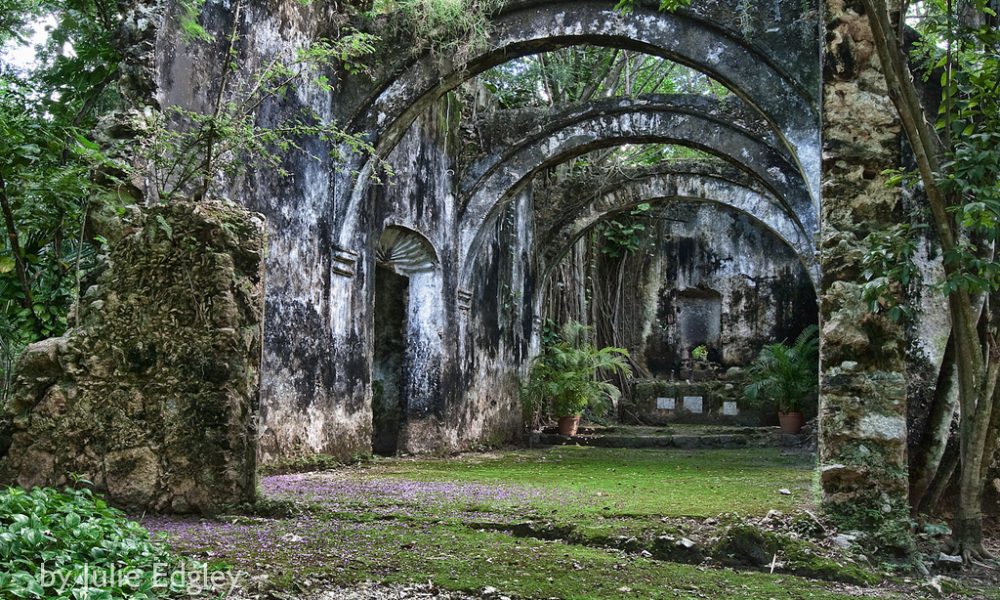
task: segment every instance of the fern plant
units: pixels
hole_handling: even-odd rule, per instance
[[[562,329],[556,341],[547,345],[542,354],[533,360],[529,382],[525,390],[526,400],[536,407],[546,406],[556,416],[580,416],[589,406],[595,413],[604,414],[612,402],[619,398],[621,391],[606,378],[616,374],[629,378],[632,372],[626,360],[628,353],[625,349],[612,347],[596,348],[590,340],[590,328],[576,322],[568,322]]]
[[[745,387],[744,394],[750,404],[757,406],[775,406],[780,413],[801,412],[807,402],[815,392],[818,384],[818,328],[812,324],[802,332],[791,346],[781,343],[766,345],[748,369],[747,373],[750,383]]]

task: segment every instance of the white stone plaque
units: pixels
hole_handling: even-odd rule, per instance
[[[675,398],[671,397],[658,397],[656,400],[657,410],[676,410],[676,402]]]
[[[690,412],[700,414],[703,412],[703,396],[683,396],[683,405],[684,409]]]
[[[739,414],[737,403],[734,401],[725,401],[723,404],[723,415],[728,416],[735,416]]]

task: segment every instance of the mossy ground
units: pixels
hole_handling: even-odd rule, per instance
[[[167,532],[177,550],[248,572],[256,587],[286,590],[302,598],[304,591],[369,581],[409,583],[430,581],[441,588],[475,593],[489,586],[515,598],[797,598],[847,598],[863,592],[881,597],[912,597],[896,588],[864,588],[795,576],[779,567],[773,574],[747,568],[727,569],[714,562],[654,555],[656,540],[696,537],[708,527],[721,527],[735,517],[717,517],[721,513],[760,517],[772,510],[791,511],[812,505],[813,457],[770,449],[683,451],[563,447],[554,449],[507,451],[450,458],[381,459],[324,472],[271,476],[262,481],[262,492],[271,506],[299,506],[300,510],[269,511],[208,522],[164,520],[146,522],[153,529]]]

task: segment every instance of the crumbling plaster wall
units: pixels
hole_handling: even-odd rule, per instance
[[[461,220],[456,191],[457,158],[463,147],[458,128],[462,107],[455,95],[447,95],[413,125],[387,159],[396,174],[388,185],[370,188],[373,240],[388,225],[410,228],[424,235],[435,249],[440,263],[434,271],[411,276],[408,330],[407,412],[399,449],[406,452],[442,452],[466,449],[478,444],[508,441],[518,431],[520,415],[519,391],[521,366],[526,361],[525,330],[530,337],[532,319],[522,298],[531,298],[531,240],[532,232],[530,195],[510,205],[487,238],[491,242],[479,258],[472,287],[459,288],[457,240],[467,225]]]
[[[652,373],[660,378],[679,374],[680,361],[692,350],[682,343],[681,296],[685,290],[717,293],[721,298],[721,329],[718,344],[709,344],[710,359],[725,366],[742,366],[752,361],[765,343],[793,340],[807,325],[817,323],[816,297],[812,282],[794,251],[748,216],[712,203],[676,202],[660,210],[661,268],[653,276],[657,287],[656,308],[642,354]]]
[[[460,220],[454,185],[455,158],[462,145],[455,137],[461,108],[450,95],[427,105],[423,114],[405,132],[386,159],[396,174],[381,185],[368,180],[354,181],[330,155],[331,147],[315,140],[304,140],[305,152],[289,151],[282,166],[291,176],[280,177],[270,169],[253,169],[243,180],[229,183],[227,191],[233,199],[266,215],[269,228],[267,308],[262,386],[260,457],[265,462],[318,452],[346,458],[371,451],[372,405],[373,314],[376,243],[386,226],[404,227],[425,237],[436,252],[436,269],[409,276],[406,371],[407,407],[400,439],[401,452],[455,451],[487,439],[501,442],[514,434],[512,415],[518,415],[515,378],[498,366],[513,364],[500,332],[481,327],[481,318],[505,321],[508,316],[481,316],[479,298],[457,288],[454,248]],[[238,29],[242,70],[248,71],[278,55],[288,56],[317,35],[332,35],[349,20],[350,5],[279,2],[266,4],[246,3]],[[175,15],[164,22],[157,38],[158,101],[204,111],[218,77],[222,48],[195,51],[183,41]],[[346,86],[329,93],[308,82],[280,101],[263,105],[260,117],[266,124],[306,109],[324,120],[350,113],[361,88]],[[208,2],[200,22],[211,32],[229,32],[232,15],[223,3]],[[521,279],[521,262],[498,264],[487,257],[482,268],[502,286]],[[506,248],[530,237],[516,228],[503,230]],[[367,187],[358,203],[347,202],[348,189]],[[475,390],[491,390],[482,411]],[[502,397],[505,410],[490,409]],[[461,312],[460,304],[476,308]],[[328,73],[335,82],[342,74]],[[521,322],[511,329],[524,331]]]

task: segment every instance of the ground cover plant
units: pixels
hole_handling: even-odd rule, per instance
[[[189,597],[207,594],[206,586],[196,580],[201,565],[194,563],[186,564],[150,535],[143,527],[86,489],[60,491],[46,488],[36,488],[28,492],[17,487],[0,491],[0,598],[71,598],[77,600],[134,600]]]

